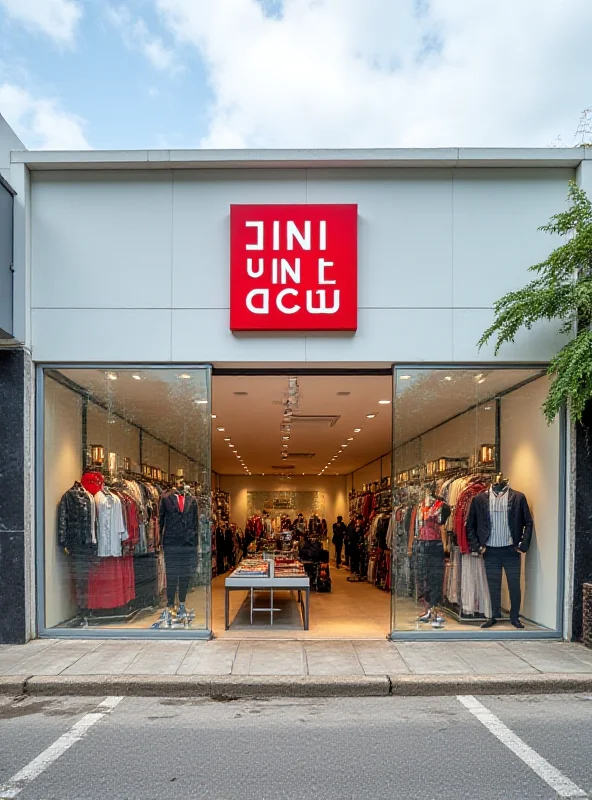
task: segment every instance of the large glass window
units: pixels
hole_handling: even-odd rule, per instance
[[[429,632],[433,633],[468,631],[479,635],[486,632],[556,630],[559,626],[560,460],[560,423],[548,425],[540,409],[550,384],[542,370],[510,369],[395,369],[392,556],[393,632]]]
[[[45,572],[44,591],[45,627],[153,630],[156,636],[167,631],[204,631],[210,628],[211,539],[210,532],[210,448],[211,426],[209,369],[99,369],[67,368],[44,370],[44,541]]]

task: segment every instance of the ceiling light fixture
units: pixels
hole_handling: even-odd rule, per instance
[[[398,377],[400,378],[398,379],[403,380],[408,380],[412,377],[409,375],[402,375]]]
[[[288,436],[284,436],[283,435],[282,440],[287,441],[289,441],[290,437]]]
[[[478,382],[480,384],[484,383],[486,379],[485,378],[481,378]]]
[[[224,441],[229,442],[231,441],[231,437],[226,437],[225,436]]]
[[[106,374],[107,379],[108,379],[113,381],[118,379],[118,377],[116,373],[110,372]]]
[[[225,430],[225,428],[223,427],[217,427],[217,430],[220,432],[224,432]]]
[[[479,373],[479,374],[475,376],[475,380],[477,381],[479,380],[483,377],[483,373]]]
[[[133,374],[132,377],[135,380],[140,380],[142,379],[140,375],[136,374]]]
[[[484,409],[485,411],[489,411],[493,408],[490,406],[485,406]]]
[[[187,373],[183,373],[178,376],[178,378],[186,380],[191,379],[191,375]]]
[[[390,404],[392,402],[389,400],[379,400],[378,403],[382,405]]]
[[[448,381],[452,381],[452,377],[450,376],[445,376],[444,380]]]
[[[356,428],[355,430],[354,428],[354,433],[358,433],[361,432],[362,429],[360,428]]]
[[[348,442],[349,442],[354,440],[354,437],[348,437]]]
[[[217,417],[217,415],[215,414],[211,414],[211,418],[214,419],[218,418]]]
[[[342,448],[344,448],[348,447],[348,444],[342,444]]]
[[[376,417],[376,415],[375,413],[371,413],[366,415],[368,419],[372,419]]]
[[[202,399],[200,400],[195,400],[194,403],[198,405],[204,405],[208,403],[207,399]]]

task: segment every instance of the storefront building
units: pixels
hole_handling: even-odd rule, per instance
[[[592,163],[581,150],[446,150],[424,151],[157,151],[58,153],[12,151],[9,182],[15,191],[13,336],[0,353],[4,372],[8,355],[20,354],[23,454],[13,477],[22,496],[22,536],[6,551],[7,532],[20,527],[0,519],[0,578],[13,573],[14,600],[0,602],[3,641],[22,641],[33,636],[210,636],[213,631],[211,491],[225,486],[212,466],[219,426],[212,431],[212,383],[219,374],[247,380],[256,374],[336,376],[381,375],[392,388],[392,441],[376,476],[360,468],[339,476],[344,490],[325,489],[333,512],[346,515],[358,501],[361,486],[389,491],[391,573],[385,586],[392,612],[382,634],[397,637],[571,638],[576,537],[569,419],[547,426],[540,409],[547,387],[546,366],[562,342],[553,323],[523,332],[495,358],[492,347],[477,349],[477,341],[492,319],[492,302],[528,280],[528,267],[546,257],[555,243],[537,228],[564,206],[570,179],[592,191]],[[484,631],[475,623],[496,613],[484,605],[484,583],[495,572],[457,536],[455,514],[501,472],[510,480],[510,507],[517,509],[524,497],[530,515],[517,516],[509,566],[499,601],[506,615],[518,587],[522,630],[505,625]],[[109,609],[123,609],[146,587],[160,593],[165,577],[188,583],[193,611],[190,624],[178,629],[141,624],[137,615],[121,613],[121,624],[109,618]],[[196,534],[165,545],[160,538],[167,525],[157,487],[181,478],[193,490],[184,500]],[[422,515],[428,493],[445,497],[452,514],[439,522],[455,542],[445,560],[436,537],[416,535],[426,522],[410,521],[411,508]],[[424,627],[415,590],[420,572],[435,605],[449,603],[447,626]],[[272,487],[237,453],[239,478],[247,489]],[[303,490],[337,484],[329,466],[301,476]],[[98,506],[101,510],[101,540],[96,542]],[[107,484],[92,484],[101,473]]]

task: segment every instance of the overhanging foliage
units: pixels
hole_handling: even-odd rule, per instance
[[[575,420],[580,420],[587,402],[592,398],[592,204],[584,191],[571,180],[568,195],[570,204],[568,209],[553,216],[550,221],[538,230],[564,237],[566,241],[552,252],[546,260],[529,268],[537,276],[523,289],[505,295],[494,304],[494,321],[479,340],[479,349],[494,338],[496,355],[504,343],[513,342],[520,328],[530,329],[538,320],[558,320],[563,322],[559,333],[572,334],[572,339],[559,352],[550,365],[548,373],[553,379],[543,410],[548,422],[553,421],[562,407],[567,404]]]

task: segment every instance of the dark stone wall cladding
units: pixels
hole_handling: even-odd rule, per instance
[[[25,412],[25,351],[21,349],[0,349],[0,643],[23,643],[26,639],[25,578],[25,549],[26,545],[24,496]]]

